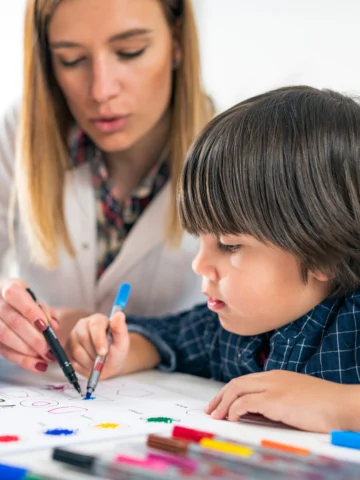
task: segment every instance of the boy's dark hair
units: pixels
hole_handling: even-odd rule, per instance
[[[294,254],[301,261],[305,282],[308,270],[329,274],[333,284],[333,295],[343,295],[356,289],[360,283],[360,106],[352,99],[335,92],[303,86],[295,86],[278,89],[252,98],[235,106],[213,119],[200,134],[189,151],[179,186],[179,211],[183,227],[192,234],[208,233],[216,235],[229,234],[249,234],[261,241],[268,242]]]

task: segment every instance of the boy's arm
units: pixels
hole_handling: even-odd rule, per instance
[[[130,341],[129,349],[128,354],[124,363],[124,367],[122,370],[122,374],[127,374],[138,371],[144,370],[151,369],[155,367],[160,364],[161,359],[159,354],[157,350],[153,344],[143,336],[136,333],[130,333],[129,337]]]
[[[159,318],[145,318],[127,315],[127,324],[131,339],[129,355],[126,363],[132,371],[157,366],[160,370],[168,372],[177,371],[207,377],[211,376],[209,357],[209,347],[206,343],[206,332],[209,328],[218,327],[218,317],[203,304],[187,312]]]
[[[220,328],[217,315],[209,311],[206,306],[199,306],[187,312],[160,318],[148,318],[129,316],[125,319],[125,314],[118,312],[112,318],[110,324],[110,330],[112,337],[110,348],[108,348],[107,331],[109,324],[109,320],[105,315],[97,314],[79,320],[70,333],[66,346],[67,353],[76,371],[87,377],[92,368],[97,355],[108,355],[102,373],[102,378],[106,378],[156,367],[166,372],[177,371],[207,377],[213,376],[217,378],[220,363],[215,361],[219,353],[218,333]]]

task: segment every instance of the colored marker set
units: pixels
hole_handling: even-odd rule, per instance
[[[241,444],[213,434],[179,426],[174,426],[171,437],[150,434],[147,440],[148,452],[143,458],[120,455],[110,462],[94,456],[85,455],[56,447],[53,452],[53,459],[100,478],[117,479],[146,479],[152,480],[170,479],[179,480],[184,478],[199,479],[231,478],[252,479],[276,479],[281,478],[318,480],[360,478],[360,465],[313,454],[308,450],[265,440],[258,446]]]
[[[238,443],[211,433],[175,426],[172,437],[168,438],[157,435],[150,435],[148,439],[148,446],[157,449],[175,454],[187,455],[187,457],[202,462],[210,462],[237,474],[242,474],[242,478],[300,478],[318,479],[343,478],[351,478],[355,471],[360,476],[360,465],[347,462],[341,462],[332,458],[313,454],[308,450],[274,442],[263,440],[259,446]]]
[[[141,457],[118,455],[111,461],[98,457],[58,448],[53,449],[52,459],[80,472],[93,475],[99,478],[119,480],[154,480],[213,479],[276,479],[280,478],[318,480],[360,478],[360,464],[351,463],[315,454],[306,449],[266,440],[261,441],[260,445],[241,444],[214,434],[177,425],[173,428],[171,437],[150,434],[147,439],[147,454]],[[41,477],[24,469],[0,464],[0,478],[16,480],[50,480],[52,476]]]

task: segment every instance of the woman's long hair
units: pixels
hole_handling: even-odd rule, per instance
[[[47,31],[49,20],[61,0],[28,0],[26,10],[24,44],[24,86],[19,135],[19,147],[17,156],[15,188],[19,211],[28,239],[33,261],[46,268],[55,268],[58,264],[59,245],[62,244],[72,257],[75,253],[68,233],[64,212],[64,193],[65,173],[71,166],[68,148],[68,136],[73,119],[68,109],[63,95],[55,80],[51,62]],[[173,245],[179,244],[182,234],[182,230],[178,217],[176,205],[176,188],[188,148],[196,135],[207,122],[212,114],[209,101],[201,86],[198,41],[191,0],[159,0],[163,6],[166,17],[170,27],[178,30],[182,59],[179,66],[174,72],[174,80],[172,100],[170,151],[171,185],[172,194],[167,223],[164,234],[166,240]]]

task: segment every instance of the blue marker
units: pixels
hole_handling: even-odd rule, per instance
[[[45,480],[45,477],[40,477],[35,474],[31,473],[29,470],[9,465],[0,464],[0,479],[13,480]]]
[[[87,390],[86,399],[90,400],[92,394],[95,390],[99,381],[100,376],[107,356],[107,354],[102,356],[98,355],[95,360],[94,366],[89,378],[87,386]],[[111,319],[115,314],[115,313],[124,311],[128,300],[131,288],[129,284],[125,283],[121,285],[121,286],[116,297],[111,313]],[[110,330],[110,323],[107,329],[108,352],[112,342],[112,336]]]
[[[360,449],[360,433],[356,432],[346,431],[332,431],[331,434],[331,444],[337,446],[358,449]]]

